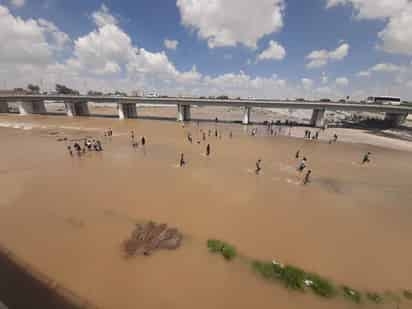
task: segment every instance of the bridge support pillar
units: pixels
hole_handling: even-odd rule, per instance
[[[325,122],[324,118],[325,110],[326,109],[314,109],[312,115],[311,122],[310,120],[310,125],[316,127],[323,127]]]
[[[0,113],[8,113],[9,109],[8,111],[8,102],[2,101],[4,102],[0,102]]]
[[[118,106],[118,111],[119,119],[126,119],[133,118],[137,118],[137,108],[135,103],[125,103],[123,104],[119,103]]]
[[[87,102],[66,102],[64,103],[65,105],[66,113],[69,117],[80,116],[86,116],[90,115],[90,114]]]
[[[245,106],[244,109],[244,113],[242,121],[242,124],[247,125],[249,124],[250,120],[251,107],[249,107]]]
[[[18,102],[18,108],[20,115],[39,114],[45,114],[46,112],[44,101],[36,101],[32,102]]]
[[[386,121],[390,122],[393,127],[396,127],[400,125],[405,121],[408,116],[408,113],[386,113],[385,116],[385,121]]]
[[[178,104],[177,107],[177,121],[181,121],[179,122],[185,121],[189,121],[191,117],[191,107],[190,105],[186,105]]]

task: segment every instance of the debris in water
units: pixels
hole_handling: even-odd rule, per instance
[[[132,233],[131,237],[123,243],[123,249],[126,257],[130,257],[138,255],[150,255],[155,249],[165,249],[172,250],[176,249],[181,245],[182,235],[176,228],[170,228],[165,224],[157,224],[153,222],[150,222],[146,224],[136,224],[136,226]]]

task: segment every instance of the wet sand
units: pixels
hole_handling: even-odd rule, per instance
[[[0,121],[35,123],[34,129],[0,128],[2,147],[0,166],[0,243],[67,288],[105,308],[251,308],[359,308],[344,299],[323,300],[309,293],[290,292],[279,284],[266,282],[255,274],[239,260],[228,263],[218,256],[209,254],[205,245],[207,238],[217,238],[233,243],[243,255],[266,260],[276,259],[323,275],[340,284],[346,284],[362,291],[377,291],[411,289],[412,265],[412,249],[410,245],[412,232],[411,153],[372,145],[340,143],[329,145],[330,131],[318,142],[286,137],[248,136],[241,125],[216,124],[223,135],[222,139],[208,138],[212,153],[210,159],[204,155],[205,142],[189,144],[185,137],[189,130],[197,141],[200,129],[214,129],[215,124],[203,123],[183,126],[171,121],[133,120],[122,121],[100,118],[70,119],[66,117],[1,115]],[[175,251],[160,251],[150,256],[124,260],[120,248],[122,241],[131,233],[134,223],[149,220],[168,223],[184,233],[183,246]],[[88,135],[102,138],[103,153],[89,153],[80,158],[69,156],[66,142],[57,142],[58,137],[80,138]],[[297,162],[293,156],[298,148],[308,159],[314,176],[309,186],[302,186],[295,170]],[[131,148],[128,133],[132,128],[137,136],[146,136],[148,143],[145,150]],[[366,150],[373,153],[371,165],[361,166],[360,161]],[[177,167],[180,152],[184,152],[189,165],[182,169]],[[262,158],[262,175],[256,176],[253,172],[255,161]],[[114,138],[103,138],[103,129],[111,127],[114,131]],[[376,305],[365,303],[361,308],[375,308]],[[404,299],[400,309],[412,305]],[[380,308],[395,308],[393,304],[385,304]],[[233,139],[228,138],[229,131],[233,131]]]

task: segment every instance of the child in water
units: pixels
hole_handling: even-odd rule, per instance
[[[206,148],[206,155],[209,156],[210,154],[210,144],[208,144]]]

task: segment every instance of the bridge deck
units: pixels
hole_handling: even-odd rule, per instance
[[[377,105],[354,102],[349,102],[345,103],[339,102],[303,101],[271,100],[261,100],[227,99],[229,100],[213,99],[181,98],[174,98],[170,97],[166,98],[140,97],[99,96],[83,96],[61,95],[4,95],[0,97],[0,103],[19,102],[46,101],[76,102],[112,103],[123,104],[137,104],[182,105],[211,106],[240,107],[276,108],[291,109],[323,109],[331,111],[339,110],[344,111],[363,111],[393,113],[412,113],[412,106]]]

